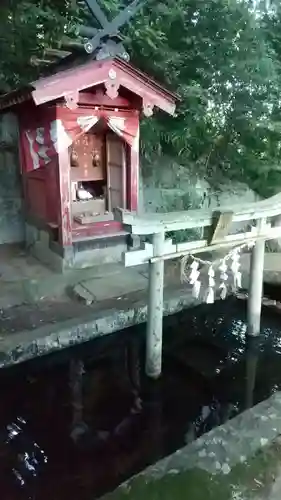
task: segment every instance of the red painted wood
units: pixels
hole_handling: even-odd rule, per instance
[[[139,133],[135,139],[134,143],[132,147],[128,149],[128,162],[129,166],[128,170],[129,178],[128,187],[129,209],[132,211],[137,211],[139,202]]]
[[[34,89],[32,93],[34,101],[37,105],[53,101],[66,95],[82,91],[104,83],[108,88],[114,81],[119,88],[123,87],[142,98],[146,103],[150,103],[171,114],[174,114],[177,97],[152,80],[146,75],[137,70],[130,65],[119,60],[106,60],[102,61],[92,61],[80,66],[56,73],[55,75],[43,78],[33,83]],[[115,72],[116,76],[113,80],[109,78],[109,74],[110,70]]]
[[[34,90],[33,90],[32,94],[34,101],[37,105],[53,101],[69,93],[71,93],[84,90],[100,84],[108,79],[109,63],[106,61],[92,61],[83,65],[59,72],[54,75],[40,79],[33,83]]]
[[[26,197],[27,195],[26,204],[27,210],[29,214],[34,215],[40,219],[46,222],[47,216],[47,203],[45,185],[45,177],[35,176],[31,177],[27,176],[26,181]]]
[[[27,173],[29,179],[45,180],[46,176],[46,167],[42,167],[40,168]]]
[[[28,171],[23,149],[21,147],[21,170],[24,189],[24,202],[27,212],[43,222],[48,223],[52,222],[58,224],[58,210],[60,195],[58,177],[58,162],[57,158],[52,159],[49,164],[36,170]],[[56,115],[56,107],[36,107],[33,102],[23,104],[19,110],[20,133],[24,133],[26,130],[35,128],[41,126],[43,118],[55,119]]]
[[[73,222],[72,230],[73,240],[77,241],[84,238],[93,236],[97,236],[110,235],[110,234],[123,231],[123,228],[122,224],[116,221],[109,221],[105,222],[99,222],[90,224],[80,225],[79,223]]]
[[[68,150],[63,150],[65,151],[59,153],[58,160],[58,182],[60,194],[58,202],[58,210],[59,232],[59,241],[62,246],[67,246],[72,245],[72,232],[71,209],[71,195],[70,172],[70,168],[69,155]]]
[[[106,106],[111,107],[113,106],[113,102],[105,93],[103,88],[101,92],[83,92],[85,91],[79,93],[79,105],[102,106]],[[130,100],[120,96],[118,96],[114,101],[114,107],[121,108],[128,108],[132,105]]]
[[[48,223],[58,225],[59,221],[59,217],[60,203],[59,204],[60,196],[59,183],[58,158],[54,158],[47,166],[47,177],[46,181],[47,203],[47,219]]]
[[[104,139],[102,135],[95,134],[90,131],[88,133],[83,135],[74,141],[72,148],[77,154],[79,158],[78,166],[71,166],[71,181],[85,181],[102,180],[105,178],[104,157]],[[100,165],[96,166],[93,166],[93,160],[92,155],[93,151],[97,152],[100,157]]]
[[[36,218],[46,221],[47,217],[47,205],[46,182],[46,177],[47,173],[46,168],[40,168],[31,172],[27,172],[25,159],[23,151],[21,151],[21,168],[23,180],[25,201],[25,207],[28,214],[36,216]],[[25,130],[30,127],[31,129],[37,122],[40,115],[40,111],[37,107],[30,113],[29,111],[35,106],[31,102],[31,106],[25,103],[22,107],[22,114],[19,121],[20,127],[25,126]],[[21,133],[22,128],[20,130]]]
[[[40,104],[60,98],[69,92],[80,91],[79,98],[80,109],[85,116],[93,114],[109,117],[123,117],[127,119],[138,114],[142,101],[157,106],[166,111],[173,113],[176,97],[151,80],[145,75],[123,62],[106,60],[108,61],[92,61],[80,67],[65,71],[48,78],[43,78],[34,84],[35,89],[33,95],[35,102]],[[69,151],[63,151],[46,166],[44,175],[41,169],[24,176],[24,184],[26,192],[26,200],[31,206],[31,212],[49,224],[57,225],[59,229],[59,242],[64,246],[72,245],[73,240],[77,241],[88,237],[114,234],[123,231],[121,223],[115,221],[99,222],[86,225],[82,225],[74,222],[71,216],[71,185],[70,178],[77,179],[74,167],[70,168]],[[135,137],[137,121],[131,120],[132,135],[126,139],[133,147],[126,146],[127,152],[127,161],[123,168],[123,191],[127,193],[122,199],[130,210],[138,211],[139,175],[139,138]],[[61,103],[50,109],[45,105],[36,107],[30,103],[28,107],[33,108],[32,113],[28,113],[27,104],[21,105],[25,110],[23,118],[24,130],[28,127],[32,128],[36,123],[40,124],[40,119],[50,113],[53,117],[55,108],[58,120],[66,104]],[[104,92],[104,88],[109,85],[109,70],[114,70],[116,74],[116,80],[120,86],[120,95],[114,99],[110,99]],[[38,182],[41,178],[42,188],[34,188],[30,182]],[[82,90],[91,89],[96,86],[96,92]],[[95,133],[100,134],[105,131],[98,130],[98,124]],[[122,162],[118,160],[118,164],[122,169]],[[82,157],[86,158],[83,151]],[[33,198],[30,202],[33,191]]]
[[[178,99],[178,97],[150,78],[150,77],[131,65],[119,59],[112,60],[98,61],[91,61],[85,64],[69,69],[58,72],[54,75],[39,79],[20,91],[12,92],[0,98],[0,110],[15,106],[20,107],[22,102],[26,102],[32,98],[37,105],[56,100],[65,95],[72,94],[100,85],[108,80],[108,72],[112,67],[117,73],[118,81],[122,87],[138,95],[146,101],[152,103],[168,113],[174,114],[175,103]]]
[[[125,208],[127,204],[127,200],[123,201],[123,159],[124,141],[120,137],[113,133],[109,132],[106,137],[106,152],[107,174],[108,203],[108,210],[112,211],[117,208]]]
[[[131,148],[130,155],[130,171],[129,169],[130,175],[130,198],[129,196],[130,210],[133,211],[137,211],[138,209],[138,204],[139,176],[139,156],[137,152],[132,149]]]

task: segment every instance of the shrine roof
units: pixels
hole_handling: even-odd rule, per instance
[[[36,105],[40,105],[51,102],[63,97],[75,100],[79,92],[102,84],[109,85],[116,83],[118,85],[125,88],[134,94],[142,98],[147,105],[155,106],[164,111],[172,115],[174,114],[176,102],[179,100],[178,96],[165,88],[140,70],[118,58],[100,60],[91,60],[85,63],[73,66],[66,69],[58,67],[58,71],[48,76],[42,77],[19,90],[0,96],[0,111],[16,105],[28,100],[32,100]]]

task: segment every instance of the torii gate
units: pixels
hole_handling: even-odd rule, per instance
[[[248,336],[257,336],[260,332],[260,324],[262,297],[265,241],[279,238],[281,234],[281,227],[274,227],[266,220],[281,214],[281,193],[269,198],[258,202],[228,206],[222,206],[212,210],[192,210],[179,212],[136,214],[125,210],[117,209],[115,213],[115,219],[123,223],[125,230],[135,235],[140,235],[152,236],[152,243],[145,243],[141,249],[124,253],[124,263],[125,267],[149,263],[149,287],[146,342],[146,372],[149,377],[156,378],[160,377],[162,366],[162,331],[163,311],[164,261],[170,259],[238,246],[252,245],[248,302]],[[165,232],[208,227],[209,237],[202,240],[173,244],[171,239],[165,239]],[[251,231],[229,234],[233,222],[257,222]],[[195,265],[193,269],[193,285],[196,281],[198,272]],[[210,273],[209,282],[214,282],[213,278],[214,274]]]

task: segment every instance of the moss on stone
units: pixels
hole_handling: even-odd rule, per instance
[[[153,479],[149,474],[143,473],[133,478],[126,483],[104,497],[104,500],[178,500],[186,499],[191,500],[251,500],[260,497],[261,494],[267,494],[271,488],[277,476],[277,471],[280,467],[281,463],[281,448],[280,441],[276,440],[270,446],[263,448],[256,454],[248,460],[233,467],[229,474],[218,473],[212,474],[197,468],[185,471],[178,471],[172,470],[162,478]]]

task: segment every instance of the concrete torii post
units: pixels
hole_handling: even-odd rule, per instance
[[[162,367],[162,341],[163,319],[163,300],[164,278],[164,260],[162,259],[154,263],[150,262],[149,265],[149,284],[148,307],[148,311],[146,333],[146,374],[150,377],[156,379],[161,375]],[[164,254],[165,236],[164,231],[152,235],[153,256],[160,256]]]
[[[260,332],[265,240],[280,238],[281,232],[281,227],[274,227],[267,223],[267,218],[276,216],[281,213],[281,193],[268,199],[253,203],[247,203],[243,205],[219,207],[220,216],[215,227],[213,226],[214,216],[219,210],[192,210],[185,212],[179,212],[160,214],[146,214],[138,215],[126,210],[118,209],[115,213],[115,219],[123,223],[126,229],[136,235],[152,235],[152,244],[146,242],[142,249],[124,253],[124,263],[126,267],[149,263],[149,285],[146,340],[146,372],[149,377],[156,379],[161,375],[162,365],[162,336],[164,273],[164,261],[180,257],[185,255],[217,250],[255,243],[251,257],[249,294],[248,303],[248,337],[258,336]],[[171,240],[165,240],[165,233],[179,230],[211,226],[214,227],[210,238],[196,241],[177,243],[173,244]],[[257,220],[256,226],[250,231],[228,234],[229,223],[243,222]]]
[[[249,336],[258,336],[260,333],[261,311],[262,304],[263,284],[264,259],[265,251],[265,239],[256,241],[255,245],[252,250],[250,264],[250,276],[247,315],[247,332]],[[258,231],[262,231],[266,226],[266,218],[259,220],[257,224]]]

